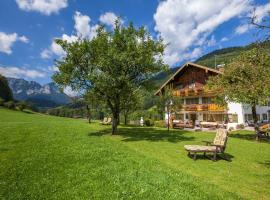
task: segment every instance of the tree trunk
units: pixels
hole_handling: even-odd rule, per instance
[[[113,112],[112,128],[112,135],[115,135],[117,133],[117,129],[119,122],[119,113],[115,111],[116,112]]]
[[[91,123],[91,114],[90,109],[88,105],[86,105],[87,113],[88,123]]]
[[[128,116],[125,112],[124,117],[124,124],[127,125],[127,120]]]
[[[254,123],[254,127],[256,136],[256,140],[260,139],[258,138],[259,136],[259,132],[258,121],[256,109],[256,104],[253,104],[252,107],[252,114]]]
[[[169,133],[170,123],[170,115],[169,117],[170,112],[167,112],[167,129]]]

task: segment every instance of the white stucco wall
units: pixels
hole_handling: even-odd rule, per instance
[[[228,114],[236,114],[238,115],[238,124],[242,124],[246,123],[245,122],[245,114],[252,114],[252,111],[250,106],[241,104],[240,103],[236,103],[230,102],[232,103],[228,103]],[[257,106],[256,109],[257,114],[260,115],[261,121],[262,119],[262,114],[265,114],[265,112],[268,116],[267,120],[269,121],[270,119],[270,115],[269,117],[268,111],[270,110],[270,106]],[[237,123],[230,123],[232,127],[235,127],[237,124]]]

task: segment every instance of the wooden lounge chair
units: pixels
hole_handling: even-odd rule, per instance
[[[215,137],[213,142],[205,141],[206,145],[185,145],[184,148],[188,151],[188,155],[191,156],[192,153],[193,155],[193,159],[196,160],[196,157],[197,153],[203,153],[205,157],[206,153],[210,153],[213,154],[213,160],[216,160],[217,155],[220,154],[224,154],[228,137],[228,131],[225,129],[218,129]]]
[[[106,116],[101,123],[100,121],[100,124],[104,125],[108,120],[108,118]]]
[[[109,117],[105,123],[104,124],[104,125],[108,125],[112,124],[112,118]]]

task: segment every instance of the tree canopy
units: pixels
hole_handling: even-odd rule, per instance
[[[258,45],[257,47],[249,51],[244,52],[231,63],[226,66],[223,74],[215,77],[211,77],[208,82],[208,87],[212,90],[219,91],[218,95],[218,99],[223,99],[227,102],[236,102],[250,105],[252,108],[253,118],[255,123],[257,123],[256,105],[265,105],[269,101],[270,93],[270,55],[268,51]]]
[[[8,83],[7,79],[4,76],[0,75],[0,98],[1,98],[5,101],[9,101],[13,100],[13,96],[12,91],[9,86]]]
[[[86,93],[91,91],[110,108],[113,118],[112,133],[117,133],[117,126],[119,122],[119,115],[123,106],[121,105],[125,98],[130,98],[128,94],[132,95],[134,90],[144,87],[147,87],[152,76],[166,68],[163,62],[162,57],[164,49],[164,45],[161,39],[157,40],[153,39],[143,26],[137,29],[130,23],[127,27],[121,26],[117,19],[113,31],[108,31],[102,26],[98,29],[96,37],[91,40],[85,39],[81,39],[72,43],[62,40],[57,40],[57,43],[66,51],[66,56],[61,60],[56,63],[59,70],[52,78],[62,87],[69,86],[73,89],[84,91]]]

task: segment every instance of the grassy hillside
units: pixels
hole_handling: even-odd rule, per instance
[[[228,139],[227,156],[231,157],[231,162],[219,159],[216,163],[202,157],[195,162],[187,156],[183,148],[183,144],[201,144],[202,140],[210,140],[214,137],[213,133],[196,133],[176,130],[168,134],[166,129],[121,127],[119,136],[109,136],[109,127],[100,125],[99,123],[87,124],[86,121],[13,111],[0,109],[0,199],[270,199],[269,180],[270,173],[269,164],[270,147],[269,143],[259,143],[248,140],[250,133],[246,132],[234,134]]]

